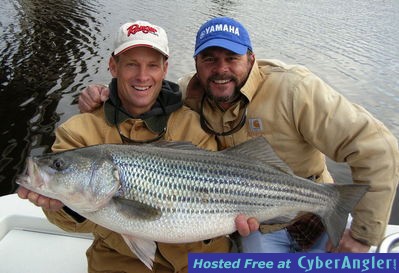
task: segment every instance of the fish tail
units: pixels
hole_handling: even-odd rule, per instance
[[[341,185],[337,184],[332,184],[328,185],[335,188],[339,193],[339,197],[338,201],[335,206],[330,210],[328,214],[322,217],[322,221],[325,227],[331,241],[335,248],[338,246],[343,233],[346,227],[349,213],[350,213],[367,191],[369,187],[368,185],[350,184]]]

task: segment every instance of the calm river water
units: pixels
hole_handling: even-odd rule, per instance
[[[26,156],[40,154],[48,150],[53,141],[53,131],[55,126],[77,112],[76,97],[83,87],[96,82],[107,83],[110,79],[107,64],[114,33],[121,24],[130,20],[148,20],[165,28],[168,32],[171,53],[168,79],[176,81],[181,75],[195,69],[192,57],[196,31],[201,24],[213,16],[226,15],[240,20],[250,32],[255,53],[258,58],[271,58],[306,65],[352,101],[362,105],[391,129],[395,136],[399,137],[399,19],[399,0],[343,0],[329,1],[307,0],[227,0],[189,1],[185,0],[161,1],[51,0],[0,0],[1,65],[0,80],[0,196],[16,191],[15,177],[24,167]],[[345,165],[331,163],[331,169],[337,181],[350,182],[350,175]],[[399,210],[397,201],[390,222],[399,225]]]

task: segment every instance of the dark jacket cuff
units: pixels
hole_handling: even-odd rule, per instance
[[[76,222],[81,223],[85,221],[86,219],[86,218],[77,213],[69,208],[70,207],[64,206],[63,209],[66,213],[72,217]]]

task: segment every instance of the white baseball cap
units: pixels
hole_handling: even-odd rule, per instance
[[[160,27],[145,21],[137,21],[133,22],[129,22],[122,25],[119,29],[116,38],[114,42],[114,49],[113,54],[117,55],[131,48],[143,46],[150,47],[155,49],[167,57],[169,56],[168,40],[167,35],[164,29]]]

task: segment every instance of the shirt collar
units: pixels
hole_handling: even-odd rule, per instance
[[[246,82],[240,91],[248,100],[249,101],[251,101],[257,90],[259,83],[262,79],[263,78],[262,74],[261,74],[258,66],[258,62],[255,60],[254,64],[251,69],[250,73]]]

